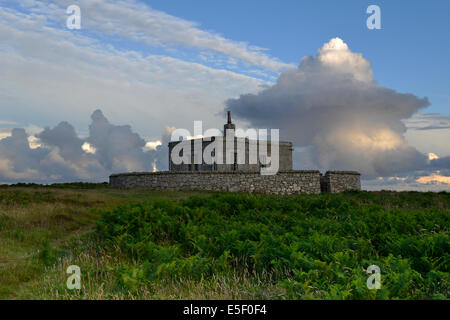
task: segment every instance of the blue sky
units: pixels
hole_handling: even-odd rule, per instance
[[[450,1],[363,1],[359,0],[337,1],[300,1],[296,0],[268,1],[247,0],[211,1],[206,0],[184,1],[151,0],[143,1],[154,8],[185,19],[198,22],[203,29],[216,31],[225,37],[239,41],[245,41],[269,50],[270,54],[284,62],[297,64],[303,56],[314,54],[324,41],[336,37],[342,38],[356,52],[361,52],[372,64],[374,71],[374,78],[381,84],[402,92],[412,92],[419,96],[429,96],[432,105],[427,111],[449,114],[450,110],[450,62],[448,53],[450,52],[450,20],[448,16],[450,9]],[[366,8],[373,3],[380,6],[382,18],[382,30],[369,30],[366,26]]]
[[[193,120],[202,120],[205,128],[222,128],[225,109],[233,109],[233,118],[239,127],[275,126],[296,146],[294,167],[316,169],[353,169],[362,171],[367,188],[425,189],[450,189],[450,64],[449,60],[450,2],[446,1],[302,1],[237,1],[55,0],[0,0],[0,156],[0,182],[34,181],[39,182],[82,180],[103,180],[112,172],[164,169],[167,163],[161,155],[167,151],[155,149],[158,144],[164,145],[174,127],[192,130]],[[373,3],[381,8],[381,30],[368,30],[366,8]],[[81,30],[68,30],[66,7],[77,4],[81,11]],[[110,130],[109,134],[91,129],[99,126]]]

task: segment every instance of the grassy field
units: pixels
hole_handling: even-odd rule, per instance
[[[0,299],[449,299],[450,245],[448,235],[450,224],[450,193],[349,192],[337,195],[302,195],[286,197],[205,192],[111,191],[105,184],[74,184],[53,186],[21,185],[0,188]],[[368,275],[365,271],[370,264],[379,265],[381,272],[381,289],[369,290],[366,285]],[[82,290],[67,290],[68,265],[78,265],[81,270]]]

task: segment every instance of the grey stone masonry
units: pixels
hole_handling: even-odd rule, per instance
[[[353,171],[326,171],[325,175],[321,176],[321,188],[322,192],[336,193],[348,190],[360,190],[361,188],[360,177],[360,173]]]
[[[299,193],[316,194],[321,192],[321,187],[320,183],[321,175],[318,170],[307,170],[299,171],[291,170],[293,171],[279,172],[274,175],[261,175],[260,173],[242,172],[161,172],[149,173],[145,172],[114,174],[110,176],[110,187],[122,189],[141,189],[164,190],[204,190],[238,192],[250,192],[272,194],[295,194]]]
[[[225,136],[221,136],[169,142],[169,171],[157,172],[142,172],[114,174],[110,176],[110,187],[122,189],[179,190],[202,190],[240,192],[250,192],[272,194],[295,194],[300,193],[317,194],[322,192],[335,193],[347,190],[361,190],[360,173],[353,171],[327,171],[324,176],[317,170],[292,170],[292,157],[293,147],[292,142],[257,140],[246,137],[238,137],[234,135],[235,126],[231,121],[231,115],[228,110],[228,118],[224,128]],[[270,175],[262,175],[268,167],[267,163],[272,154],[276,155],[277,149],[279,153],[278,165],[274,171],[278,174]],[[204,161],[202,154],[207,150],[211,152],[209,159],[214,161]],[[263,159],[255,161],[256,154],[263,156]],[[175,151],[176,161],[172,161],[172,151]],[[225,139],[232,143],[227,146]],[[179,162],[180,157],[186,161]],[[223,161],[230,157],[231,161]],[[210,146],[215,141],[214,145]]]
[[[288,171],[292,170],[292,157],[293,147],[292,142],[285,141],[257,140],[257,130],[241,131],[242,136],[237,136],[236,126],[231,121],[231,114],[229,110],[227,113],[227,122],[224,126],[224,136],[217,136],[177,141],[171,141],[168,143],[169,155],[169,171],[183,172],[187,171],[198,172],[260,172],[261,168],[269,166],[267,162],[271,163],[272,152],[278,155],[278,167],[273,169],[277,171]],[[179,158],[185,158],[180,163]],[[209,159],[207,162],[205,156]],[[175,162],[173,156],[175,156]]]

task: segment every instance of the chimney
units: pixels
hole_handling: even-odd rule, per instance
[[[235,126],[231,121],[231,111],[227,111],[227,122],[224,126],[224,134],[226,137],[228,129],[229,130],[233,130],[233,136],[234,134]]]

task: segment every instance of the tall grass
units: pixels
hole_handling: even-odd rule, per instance
[[[50,274],[56,274],[51,271],[60,261],[67,261],[71,255],[73,241],[93,232],[95,228],[95,222],[99,217],[98,209],[105,209],[112,208],[121,203],[139,202],[162,198],[174,200],[187,197],[193,194],[202,195],[206,193],[197,193],[175,192],[168,194],[162,192],[140,191],[120,191],[103,188],[95,189],[79,189],[39,187],[9,187],[0,188],[0,299],[21,299],[58,298],[53,295],[41,295],[44,286],[43,279]],[[66,282],[60,282],[59,278],[55,278],[53,283],[56,287],[63,286]],[[64,271],[63,277],[68,277]]]
[[[448,299],[450,259],[449,255],[450,193],[349,192],[335,195],[274,196],[196,192],[122,191],[98,188],[94,189],[22,188],[0,188],[0,298],[59,299]],[[68,265],[78,265],[81,269],[82,290],[69,290],[66,286]],[[381,290],[368,290],[366,268],[373,263],[381,268]]]
[[[406,299],[423,299],[444,298],[448,296],[450,247],[448,239],[449,211],[437,209],[417,210],[386,209],[377,203],[363,204],[355,199],[355,193],[339,195],[281,197],[239,194],[217,195],[206,198],[193,197],[179,202],[163,201],[124,205],[103,213],[97,224],[97,233],[107,243],[118,245],[128,256],[136,261],[135,265],[123,266],[118,273],[119,284],[125,288],[136,288],[142,284],[169,279],[207,279],[218,275],[229,277],[236,273],[252,275],[256,277],[269,273],[274,285],[284,290],[286,298],[353,299],[387,298]],[[366,287],[366,268],[374,263],[382,269],[383,287],[375,293]],[[442,205],[448,207],[447,197]]]

